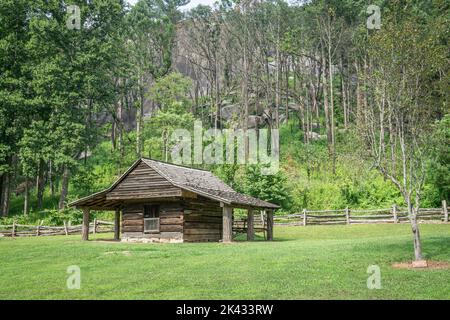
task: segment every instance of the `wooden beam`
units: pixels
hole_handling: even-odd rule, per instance
[[[254,239],[254,214],[253,209],[248,209],[247,212],[247,240],[249,241],[253,241]]]
[[[232,214],[233,210],[232,207],[226,206],[227,205],[223,206],[223,225],[222,242],[224,243],[228,243],[232,242]]]
[[[120,240],[120,208],[116,208],[115,213],[115,217],[114,222],[115,220],[114,229],[114,239],[116,240]]]
[[[90,208],[84,207],[83,210],[83,215],[82,234],[82,240],[87,241],[89,237],[89,222]]]
[[[273,216],[273,210],[268,210],[266,211],[267,227],[267,240],[269,241],[273,241],[273,227],[274,223]]]

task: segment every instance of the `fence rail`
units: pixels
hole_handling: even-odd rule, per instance
[[[274,215],[274,224],[278,226],[299,226],[316,225],[361,224],[384,223],[403,223],[409,221],[408,212],[394,205],[392,208],[363,210],[351,210],[347,208],[339,210],[308,210],[304,209],[302,213],[285,215]],[[37,225],[26,225],[15,223],[11,225],[0,225],[0,237],[41,236],[78,234],[82,233],[82,225],[73,225],[65,221],[63,226],[43,226],[42,222]],[[419,221],[424,222],[441,222],[448,223],[450,209],[444,199],[441,208],[420,208],[417,215]],[[94,234],[99,233],[114,232],[114,223],[95,219],[89,226],[89,232]],[[267,228],[264,215],[254,215],[254,229],[258,232],[265,232]],[[245,231],[247,227],[247,220],[242,217],[236,217],[233,222],[233,230],[239,232]]]
[[[302,213],[285,215],[274,215],[274,224],[280,226],[305,226],[310,225],[357,224],[388,223],[403,223],[409,221],[408,212],[404,209],[398,207],[395,205],[390,208],[361,210],[351,210],[347,208],[339,210],[308,210],[304,209]],[[447,205],[446,201],[444,200],[441,208],[420,208],[417,214],[418,222],[440,222],[449,223],[449,213],[450,209]]]
[[[43,236],[62,235],[81,234],[82,230],[82,225],[72,225],[68,222],[65,221],[63,226],[45,226],[41,223],[37,225],[24,225],[16,223],[15,222],[11,225],[0,225],[0,237],[10,237],[33,236]],[[94,221],[89,224],[89,232],[94,234],[99,233],[105,233],[114,231],[114,222],[105,221],[94,219]]]

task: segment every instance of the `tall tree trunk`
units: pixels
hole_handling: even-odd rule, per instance
[[[2,194],[1,199],[1,208],[2,216],[6,217],[7,216],[9,215],[10,199],[10,191],[11,193],[10,186],[11,186],[10,179],[10,172],[9,174],[8,172],[3,174],[3,178],[1,194]]]
[[[347,129],[348,127],[348,119],[347,104],[347,100],[346,93],[347,95],[345,79],[345,74],[343,64],[343,60],[342,56],[340,60],[341,78],[341,98],[343,110],[344,122],[344,128]]]
[[[249,104],[248,75],[249,71],[248,62],[248,54],[247,50],[246,43],[244,43],[243,58],[243,76],[242,95],[244,112],[243,123],[242,125],[244,133],[244,140],[245,160],[249,159],[248,158],[249,150],[249,143],[247,133],[248,128],[249,110]]]
[[[43,197],[45,185],[44,177],[45,167],[45,162],[41,159],[39,162],[38,174],[37,181],[37,208],[38,210],[42,209],[43,205]]]
[[[275,92],[275,122],[276,128],[280,127],[279,111],[281,102],[280,95],[280,85],[281,75],[280,77],[281,69],[281,62],[279,44],[279,35],[277,35],[276,54],[276,59],[277,63],[276,67]]]
[[[285,73],[285,102],[286,124],[289,120],[289,60],[287,56],[286,58],[284,71]]]
[[[54,181],[53,166],[52,161],[49,161],[48,167],[49,165],[48,177],[49,185],[51,193],[51,196],[54,197],[55,195],[55,188]],[[85,156],[85,160],[87,157],[87,153]]]
[[[58,208],[60,210],[64,209],[65,205],[66,198],[68,193],[68,189],[69,181],[70,171],[67,165],[64,165],[64,167],[62,179],[62,183],[60,196]]]
[[[111,141],[112,149],[115,150],[116,150],[116,119],[115,115],[112,122],[111,133]]]
[[[139,87],[139,100],[138,107],[136,111],[136,153],[138,157],[142,156],[143,149],[142,134],[143,129],[144,99],[144,95],[143,88]]]
[[[30,200],[29,194],[30,196],[29,187],[29,181],[27,176],[25,179],[25,185],[24,202],[24,209],[23,209],[25,217],[27,214],[28,216],[29,210],[29,198]]]
[[[123,134],[123,124],[122,120],[123,106],[122,98],[120,98],[118,104],[117,126],[118,131],[119,147],[119,151],[121,156],[125,155],[124,154]]]
[[[330,110],[329,114],[330,120],[330,125],[331,145],[331,149],[330,151],[332,159],[332,173],[335,174],[336,161],[335,146],[335,134],[334,111],[334,99],[333,76],[333,71],[331,47],[331,39],[329,39],[328,44],[328,65],[329,77],[330,99]]]
[[[328,96],[328,88],[326,70],[326,60],[325,55],[322,55],[322,61],[324,68],[324,72],[322,73],[323,89],[324,110],[325,114],[325,121],[327,137],[327,144],[328,148],[329,158],[333,161],[334,154],[333,149],[333,139],[332,134],[330,110]],[[334,163],[333,165],[333,171],[334,169]]]

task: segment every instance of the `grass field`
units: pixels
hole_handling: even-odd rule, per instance
[[[412,255],[411,235],[408,225],[355,225],[351,226],[331,226],[291,227],[275,228],[275,242],[238,242],[228,245],[216,243],[181,244],[131,244],[94,241],[83,243],[78,236],[63,236],[31,238],[0,238],[0,299],[239,299],[450,299],[450,270],[408,270],[391,268],[392,263],[410,260]],[[450,262],[450,225],[421,225],[424,251],[427,259]],[[381,268],[381,290],[367,290],[367,267],[374,264]],[[66,286],[69,265],[78,265],[81,270],[81,289],[68,290]],[[98,235],[97,239],[105,238],[111,235]]]

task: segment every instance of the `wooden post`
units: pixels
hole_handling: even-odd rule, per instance
[[[38,225],[37,224],[36,231],[36,236],[39,236],[40,234],[40,227],[43,223],[43,221],[42,219]]]
[[[265,210],[261,210],[260,213],[260,217],[262,225],[263,233],[264,240],[267,240],[266,233],[265,214]]]
[[[307,222],[306,209],[303,209],[303,226],[306,226]]]
[[[64,222],[64,230],[66,237],[68,234],[68,228],[67,223],[64,219],[63,224]]]
[[[273,241],[273,210],[268,210],[266,211],[267,227],[267,240],[269,241]]]
[[[394,204],[392,208],[392,212],[394,221],[394,223],[398,223],[397,207],[395,204]]]
[[[11,236],[14,237],[15,237],[16,233],[16,224],[15,220],[13,220],[12,231],[12,232]]]
[[[97,232],[97,220],[98,219],[94,218],[93,227],[93,234],[95,235]]]
[[[442,204],[444,216],[444,222],[448,223],[449,222],[449,218],[447,204],[446,200],[442,200]]]
[[[116,208],[115,213],[115,217],[114,222],[115,220],[114,229],[114,239],[118,241],[119,239],[120,241],[120,209],[118,208]]]
[[[83,207],[83,215],[82,234],[82,240],[87,241],[89,238],[89,221],[90,209],[85,207],[84,209]]]
[[[232,207],[227,206],[223,204],[223,231],[222,242],[225,243],[231,243],[232,241],[232,214],[233,210]]]
[[[346,220],[346,224],[349,225],[350,225],[350,212],[348,207],[346,207],[345,210]]]
[[[247,214],[247,240],[249,241],[253,241],[254,239],[254,214],[253,209],[248,209]]]

